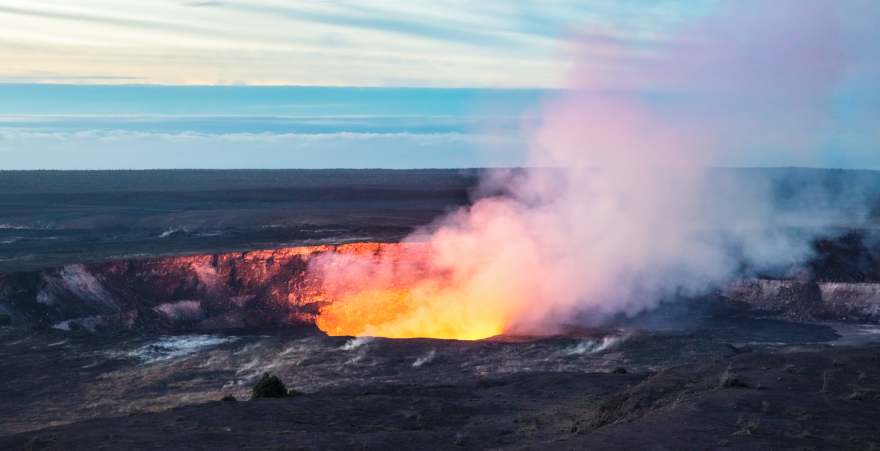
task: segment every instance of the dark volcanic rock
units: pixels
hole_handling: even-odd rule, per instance
[[[824,308],[821,293],[818,286],[815,282],[806,282],[795,280],[777,280],[756,279],[740,281],[730,284],[724,292],[724,296],[732,300],[748,303],[754,309],[774,315],[780,315],[790,319],[803,320],[813,320],[822,314]]]
[[[827,348],[806,352],[741,354],[729,359],[676,366],[651,374],[565,373],[528,372],[494,379],[488,384],[476,380],[438,385],[385,384],[323,391],[290,398],[241,403],[213,402],[154,413],[98,419],[0,437],[1,449],[23,449],[38,443],[46,449],[87,450],[101,448],[166,449],[470,449],[873,449],[879,442],[874,424],[880,412],[878,347],[860,348]],[[746,388],[719,388],[719,378],[726,370],[749,382]]]
[[[865,241],[864,233],[853,231],[833,239],[820,239],[814,245],[816,253],[815,258],[808,264],[815,280],[820,281],[849,282],[854,283],[880,281],[880,268]]]
[[[756,311],[795,320],[829,320],[867,322],[875,323],[880,322],[880,283],[814,282],[810,281],[753,279],[736,282],[728,286],[723,293],[724,297],[733,301],[744,302]]]
[[[819,284],[825,312],[827,317],[860,322],[880,322],[880,283],[846,283],[828,282]]]

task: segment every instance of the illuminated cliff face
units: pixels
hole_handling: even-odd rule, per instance
[[[354,243],[343,245],[320,245],[216,254],[120,260],[47,269],[30,273],[0,274],[0,311],[17,325],[40,328],[81,329],[104,331],[139,329],[171,331],[208,329],[267,328],[314,324],[330,335],[368,335],[392,337],[425,337],[475,339],[497,335],[504,330],[505,320],[500,309],[490,309],[457,290],[454,275],[438,269],[429,255],[429,247],[422,244]]]
[[[544,271],[517,272],[515,277],[501,277],[499,270],[486,277],[474,267],[485,265],[485,248],[478,242],[463,243],[459,246],[447,253],[430,243],[321,245],[203,255],[118,260],[53,268],[38,271],[0,274],[0,312],[12,326],[33,329],[57,328],[65,330],[84,329],[95,331],[144,330],[170,332],[250,328],[274,328],[315,324],[328,334],[477,339],[505,333],[546,334],[564,330],[528,329],[522,325],[546,312],[548,303],[533,295],[536,281],[562,287]],[[819,282],[791,280],[756,280],[736,282],[726,287],[723,298],[747,303],[759,311],[799,318],[854,320],[875,323],[880,321],[880,280],[873,276],[860,283],[837,283],[830,276]],[[837,274],[830,268],[820,269],[819,274]],[[512,257],[495,260],[516,265]],[[834,254],[843,259],[853,258],[851,253]]]

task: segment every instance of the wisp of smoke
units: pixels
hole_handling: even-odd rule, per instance
[[[596,324],[614,315],[640,313],[671,297],[700,293],[730,279],[743,261],[760,268],[803,258],[809,248],[807,238],[793,239],[773,231],[777,218],[763,186],[741,183],[736,176],[720,181],[710,167],[738,161],[743,152],[781,152],[794,163],[806,162],[825,139],[830,98],[848,63],[840,28],[838,2],[784,0],[721,2],[714,13],[681,27],[658,44],[634,50],[625,41],[574,39],[576,57],[566,90],[546,102],[531,133],[528,170],[492,174],[485,182],[507,195],[484,198],[405,240],[419,244],[418,259],[385,254],[367,257],[327,255],[311,263],[332,302],[322,313],[317,324],[332,334],[475,339],[507,332],[548,334],[574,322]],[[605,57],[595,57],[600,44]]]
[[[428,353],[424,355],[419,357],[413,362],[412,367],[417,368],[429,363],[433,361],[436,356],[436,351],[432,349]]]

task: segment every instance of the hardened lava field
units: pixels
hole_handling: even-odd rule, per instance
[[[14,212],[18,194],[1,196],[4,247],[0,291],[0,449],[106,449],[161,447],[167,449],[292,449],[485,448],[692,449],[869,448],[879,445],[873,425],[880,399],[880,269],[876,236],[871,229],[829,228],[815,241],[810,259],[768,274],[743,272],[735,280],[699,295],[668,299],[650,311],[609,316],[597,325],[583,318],[544,333],[509,330],[503,316],[472,337],[459,331],[472,330],[437,313],[437,329],[419,328],[417,320],[393,324],[411,329],[365,329],[413,309],[407,278],[328,286],[312,263],[330,255],[334,264],[352,264],[389,255],[422,261],[420,244],[409,250],[396,242],[415,228],[467,200],[473,180],[453,171],[433,174],[446,199],[398,178],[372,191],[359,180],[334,179],[339,200],[275,210],[280,204],[253,203],[244,217],[234,212],[257,194],[219,188],[209,196],[230,202],[202,202],[209,195],[178,190],[121,198],[91,186],[77,210],[51,214],[54,194],[32,194],[50,213]],[[285,398],[249,400],[252,387],[264,373],[276,375],[299,395]],[[131,217],[123,203],[162,202],[165,210]],[[87,236],[114,234],[122,239],[104,242]],[[389,185],[402,200],[387,202]],[[357,195],[345,193],[346,183],[359,186]],[[293,194],[304,188],[293,182],[284,189]],[[358,295],[357,286],[371,286],[374,291]],[[397,299],[380,291],[397,288]],[[89,223],[89,235],[74,226]],[[438,272],[431,283],[444,281]]]

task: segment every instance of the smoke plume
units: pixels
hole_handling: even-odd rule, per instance
[[[811,162],[828,135],[830,100],[850,60],[835,1],[723,1],[712,13],[644,46],[608,38],[597,41],[592,29],[573,39],[574,58],[567,89],[547,100],[530,130],[529,170],[495,172],[484,182],[490,192],[502,192],[506,195],[483,198],[409,238],[414,255],[383,254],[372,257],[326,256],[312,264],[333,303],[324,310],[317,323],[329,332],[365,335],[481,338],[504,332],[551,333],[568,324],[597,324],[616,314],[632,315],[652,308],[665,299],[702,293],[733,278],[744,264],[754,268],[771,267],[804,258],[809,250],[809,236],[781,233],[789,220],[803,220],[798,214],[780,216],[765,185],[711,167],[735,164],[766,152],[782,153],[793,165]]]

